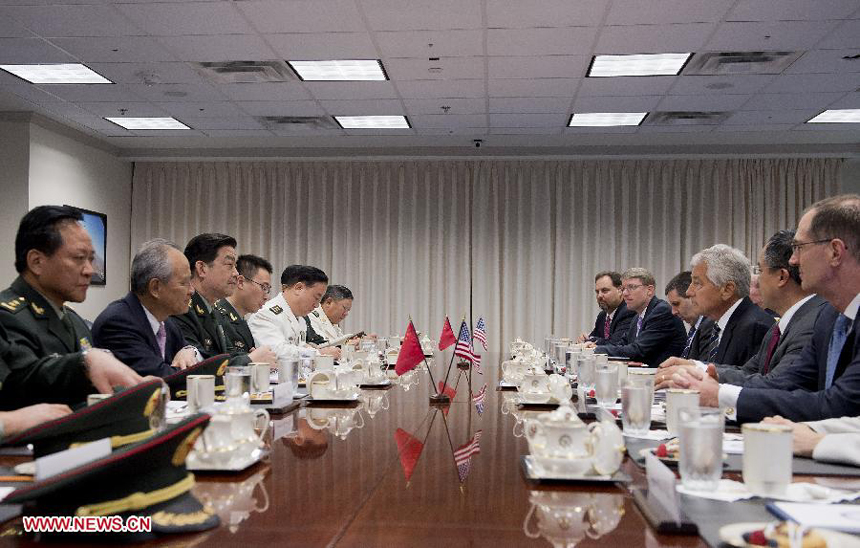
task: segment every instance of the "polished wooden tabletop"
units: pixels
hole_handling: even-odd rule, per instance
[[[457,393],[446,414],[428,404],[429,382],[426,371],[417,374],[418,385],[364,391],[360,408],[307,407],[286,416],[275,416],[269,438],[271,457],[239,475],[197,474],[196,496],[217,510],[223,522],[218,529],[198,534],[166,537],[143,545],[270,546],[546,546],[705,546],[700,537],[656,535],[645,522],[626,487],[619,485],[536,486],[526,481],[521,470],[520,457],[528,452],[520,425],[515,434],[518,418],[502,403],[511,393],[496,391],[497,372],[490,370],[484,376],[473,374],[475,393],[487,382],[484,414],[479,414],[469,398],[465,375],[457,384]],[[467,443],[480,430],[480,452],[472,457],[468,476],[461,482],[452,451]],[[643,472],[628,458],[621,467],[640,486],[644,486]],[[573,519],[555,521],[532,503],[566,511]],[[20,546],[39,545],[25,535],[0,539],[4,543]],[[397,440],[412,440],[400,453]]]

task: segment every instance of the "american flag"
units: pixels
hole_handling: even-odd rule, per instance
[[[465,321],[463,321],[460,330],[454,354],[455,356],[463,358],[472,362],[478,372],[482,374],[481,368],[480,367],[481,357],[474,352],[468,327]]]
[[[473,401],[477,410],[479,414],[482,414],[484,410],[484,400],[487,388],[487,384],[485,383],[479,392],[473,397]]]
[[[477,322],[473,334],[473,339],[476,341],[480,341],[485,351],[489,350],[488,349],[486,334],[486,325],[484,320],[481,316]]]
[[[464,482],[470,471],[472,456],[480,452],[480,439],[482,435],[482,430],[478,430],[470,440],[464,445],[457,449],[454,453],[455,462],[457,466],[460,483]]]

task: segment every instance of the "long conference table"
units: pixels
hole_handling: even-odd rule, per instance
[[[487,384],[484,412],[479,415],[468,394],[467,378],[453,368],[448,382],[458,391],[447,411],[429,405],[430,384],[427,372],[418,372],[418,384],[407,387],[395,384],[389,390],[363,390],[362,402],[350,420],[349,407],[302,406],[286,415],[273,415],[267,438],[270,456],[241,473],[198,473],[194,493],[220,515],[222,523],[217,529],[197,534],[161,537],[142,546],[356,546],[464,547],[479,546],[708,546],[699,535],[663,535],[653,532],[634,502],[629,487],[646,487],[644,471],[627,456],[620,470],[632,478],[630,484],[535,484],[524,478],[520,457],[528,453],[527,443],[508,402],[513,393],[497,391],[498,367],[485,367],[485,375],[472,374],[474,392]],[[762,504],[740,503],[729,505],[712,520],[703,519],[703,536],[713,541],[718,526],[727,520],[744,521],[767,519]],[[452,453],[473,439],[479,430],[480,453],[474,454],[462,481]],[[45,546],[20,532],[20,519],[3,524],[2,545]],[[531,504],[549,501],[557,508],[567,507],[570,520],[553,523]],[[332,421],[331,429],[314,430],[308,421],[324,422],[327,416],[342,415]],[[498,355],[484,358],[487,365],[499,363]],[[20,461],[2,456],[0,465]],[[703,512],[710,513],[714,506],[703,505]],[[407,450],[399,451],[398,438]],[[739,473],[725,476],[740,480]],[[442,365],[434,365],[436,377]]]

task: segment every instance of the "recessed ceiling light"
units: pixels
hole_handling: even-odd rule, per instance
[[[114,83],[81,64],[12,64],[10,65],[0,65],[0,69],[8,72],[31,83],[38,84],[110,84]]]
[[[286,61],[303,81],[370,81],[389,80],[380,60],[322,60],[320,61]]]
[[[575,113],[572,115],[568,125],[570,127],[596,127],[619,126],[636,126],[640,124],[647,114],[647,112],[640,112],[638,113]]]
[[[860,123],[860,109],[828,109],[806,122],[808,123]]]
[[[412,128],[405,116],[334,116],[335,120],[345,129],[407,129]]]
[[[126,129],[133,130],[189,130],[191,128],[172,117],[140,117],[136,118],[130,117],[106,117],[105,119]]]
[[[593,58],[587,74],[588,77],[652,76],[665,75],[678,75],[692,53],[663,53],[658,54],[606,55],[598,55]]]

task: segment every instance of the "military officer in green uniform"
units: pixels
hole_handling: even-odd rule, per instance
[[[232,340],[237,349],[251,351],[256,345],[252,334],[245,319],[249,315],[255,313],[263,306],[268,299],[271,292],[271,278],[273,270],[270,262],[258,256],[246,254],[239,256],[236,262],[236,267],[238,274],[235,290],[232,295],[218,301],[215,305],[227,324],[227,337]]]
[[[249,349],[245,345],[241,348],[235,343],[239,340],[229,322],[214,303],[233,294],[236,286],[238,274],[236,267],[236,240],[228,235],[214,233],[205,233],[191,238],[184,251],[191,267],[192,281],[195,292],[191,299],[189,309],[185,314],[174,316],[181,328],[186,342],[196,347],[204,359],[220,354],[231,354],[231,364],[242,365],[252,362],[264,362],[273,365],[277,364],[276,355],[267,347]]]
[[[74,404],[85,401],[88,394],[96,392],[111,393],[116,386],[130,386],[142,381],[141,377],[110,354],[92,347],[92,336],[85,322],[65,302],[84,302],[93,272],[94,249],[90,237],[83,226],[81,212],[65,206],[40,206],[29,212],[20,223],[15,242],[15,267],[19,274],[10,287],[0,293],[0,337],[2,341],[0,371],[0,409],[12,409],[39,402]]]

